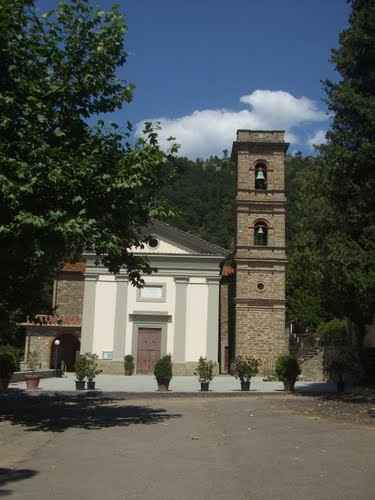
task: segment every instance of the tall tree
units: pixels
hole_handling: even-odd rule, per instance
[[[327,221],[324,251],[327,262],[328,290],[327,299],[338,316],[347,316],[360,326],[370,321],[375,309],[375,115],[375,0],[351,0],[352,9],[348,28],[340,34],[339,47],[332,51],[332,61],[342,78],[337,82],[325,81],[328,105],[333,117],[327,144],[321,147],[321,159],[327,171],[327,182],[324,186],[334,212],[334,221]]]
[[[125,20],[118,7],[105,11],[93,8],[88,0],[69,0],[60,2],[54,11],[41,15],[37,13],[33,0],[0,0],[0,319],[6,321],[17,312],[34,312],[38,306],[40,294],[46,283],[56,272],[64,259],[77,259],[85,249],[93,249],[101,260],[114,272],[125,265],[134,283],[139,282],[141,270],[148,271],[147,262],[133,255],[128,249],[148,239],[142,230],[153,215],[164,213],[164,205],[160,194],[169,180],[168,156],[159,149],[155,132],[148,126],[144,139],[139,140],[134,147],[129,144],[129,128],[106,127],[102,121],[94,127],[88,125],[90,117],[118,110],[132,99],[133,86],[117,77],[117,69],[126,63],[127,55],[123,44],[126,31]]]

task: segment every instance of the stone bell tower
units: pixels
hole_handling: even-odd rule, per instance
[[[236,164],[237,185],[236,190],[236,244],[234,260],[236,265],[235,330],[234,355],[252,355],[261,361],[261,373],[268,373],[272,370],[277,356],[288,351],[288,338],[285,329],[286,244],[285,233],[286,215],[285,176],[285,156],[288,146],[284,141],[284,131],[265,131],[237,130],[237,139],[233,144],[232,157]]]

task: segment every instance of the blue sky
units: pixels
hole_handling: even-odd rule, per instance
[[[311,142],[321,141],[328,126],[321,80],[338,78],[329,60],[331,48],[337,46],[339,33],[347,24],[349,8],[345,0],[229,0],[119,0],[119,4],[127,17],[129,31],[125,43],[130,56],[120,75],[137,85],[133,102],[109,118],[123,125],[128,119],[140,128],[144,119],[160,119],[162,126],[161,139],[163,145],[167,136],[174,135],[181,146],[181,152],[193,158],[221,153],[224,148],[230,148],[237,128],[287,128],[292,151],[300,150],[311,154]],[[55,0],[36,0],[41,9],[51,8],[56,4]],[[110,0],[98,0],[94,3],[104,9],[114,3]]]

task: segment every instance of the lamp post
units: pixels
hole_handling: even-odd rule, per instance
[[[55,339],[54,342],[55,349],[54,350],[54,365],[55,375],[57,378],[58,374],[57,376],[58,357],[58,352],[59,346],[61,342],[60,339]]]

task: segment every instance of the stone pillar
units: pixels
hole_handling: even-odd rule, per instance
[[[117,286],[114,331],[113,356],[113,361],[123,361],[125,353],[126,326],[127,312],[128,279],[128,277],[124,275],[117,275],[116,278]]]
[[[186,360],[186,322],[187,300],[187,288],[189,281],[189,277],[175,277],[176,292],[175,299],[175,313],[174,344],[173,361],[177,363],[184,363]]]
[[[85,273],[84,276],[85,281],[84,288],[83,313],[82,316],[81,345],[81,353],[92,352],[93,348],[94,334],[95,308],[96,290],[96,286],[98,275],[95,273]]]
[[[219,277],[215,278],[207,278],[208,292],[207,328],[207,344],[206,355],[207,359],[217,362],[218,360],[218,349],[219,327],[219,289],[220,279]]]

